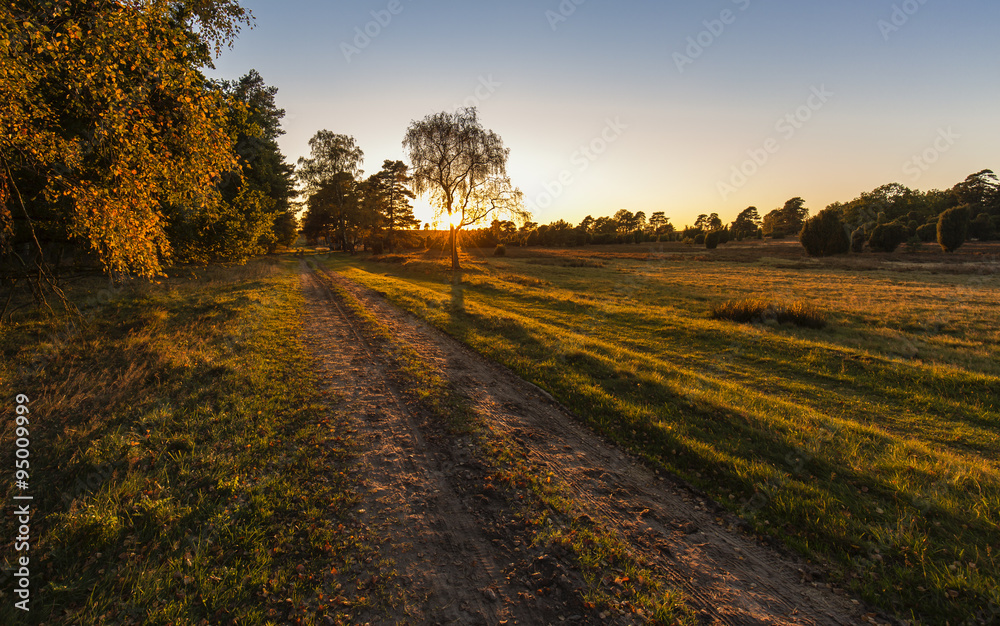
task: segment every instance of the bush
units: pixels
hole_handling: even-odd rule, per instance
[[[694,237],[694,244],[699,245],[701,245],[705,243],[706,239],[706,235],[704,233],[700,233]]]
[[[704,241],[706,249],[715,249],[718,247],[721,238],[720,231],[713,231],[704,236]]]
[[[942,249],[946,252],[953,252],[963,245],[966,239],[970,220],[968,207],[960,206],[945,211],[940,215],[937,227],[937,240]]]
[[[839,212],[833,209],[825,209],[814,217],[806,220],[799,236],[800,240],[808,255],[815,257],[829,256],[847,253],[851,248],[851,241]]]
[[[731,235],[728,229],[722,229],[724,230],[718,231],[719,235],[719,244],[725,244],[729,242],[731,238]]]
[[[826,317],[820,310],[808,303],[801,301],[789,303],[775,303],[763,297],[749,297],[737,300],[731,300],[715,305],[711,312],[712,319],[721,320],[729,320],[741,323],[765,323],[769,321],[780,323],[790,323],[798,326],[817,329],[825,328],[826,322]]]
[[[970,222],[968,236],[973,237],[980,241],[989,241],[994,239],[995,232],[993,223],[989,215],[985,213],[981,213],[975,219]]]
[[[862,253],[867,239],[864,227],[859,227],[851,234],[851,251],[855,253]]]
[[[870,248],[876,252],[881,252],[890,253],[896,250],[900,244],[908,239],[906,227],[896,222],[887,222],[889,223],[878,224],[872,232],[868,242]]]
[[[919,226],[916,230],[916,236],[923,242],[931,242],[935,241],[937,232],[937,223],[929,223]]]
[[[494,254],[494,256],[506,256],[506,248],[504,244],[498,244],[495,249]]]

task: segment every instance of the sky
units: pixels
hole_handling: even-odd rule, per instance
[[[308,139],[321,129],[353,136],[365,154],[365,173],[376,173],[385,159],[408,161],[401,142],[410,124],[433,113],[476,105],[482,125],[498,133],[510,151],[508,171],[537,223],[613,214],[619,210],[664,212],[678,228],[693,222],[698,214],[716,212],[727,222],[751,204],[765,213],[793,197],[802,196],[813,215],[834,201],[848,201],[883,184],[897,182],[919,190],[948,188],[980,169],[1000,170],[1000,2],[993,0],[712,0],[699,2],[611,0],[360,0],[243,0],[256,19],[216,61],[209,77],[235,79],[254,68],[277,90],[276,103],[286,111],[280,147],[291,163],[308,154]],[[418,200],[416,217],[432,222],[433,209]]]

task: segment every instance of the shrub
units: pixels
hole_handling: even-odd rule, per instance
[[[923,242],[930,242],[935,241],[937,230],[937,223],[929,223],[920,226],[917,228],[916,233],[917,237]]]
[[[699,245],[701,245],[705,243],[706,239],[706,235],[704,233],[700,233],[694,237],[694,244]]]
[[[922,246],[924,242],[917,236],[913,236],[908,239],[906,243],[906,251],[909,253],[915,253],[919,251]]]
[[[712,319],[721,320],[729,320],[741,323],[764,323],[770,321],[781,323],[790,323],[798,326],[817,329],[825,328],[826,322],[826,317],[818,308],[806,302],[800,301],[789,303],[775,303],[763,297],[749,297],[741,299],[725,301],[714,306],[711,312]]]
[[[847,253],[851,248],[851,241],[839,212],[833,209],[823,209],[814,218],[807,219],[799,236],[800,241],[810,256],[819,257]]]
[[[731,235],[728,229],[724,229],[719,232],[719,244],[725,244],[729,242],[731,238]]]
[[[719,231],[713,231],[704,236],[704,242],[707,249],[716,249],[719,245],[721,236]]]
[[[495,249],[494,254],[494,256],[506,256],[506,248],[504,244],[498,244]]]
[[[964,244],[967,236],[969,221],[969,211],[967,206],[960,206],[945,211],[940,215],[937,227],[937,241],[945,252],[953,252]]]
[[[969,227],[968,235],[975,238],[980,241],[989,241],[993,239],[995,234],[993,223],[989,215],[985,213],[981,213],[975,219],[970,222]]]
[[[862,253],[867,239],[864,227],[859,227],[851,234],[851,251],[855,253]]]
[[[900,244],[907,240],[907,232],[905,227],[897,222],[889,222],[877,225],[872,232],[868,242],[870,248],[876,252],[881,252],[890,253],[896,250]]]

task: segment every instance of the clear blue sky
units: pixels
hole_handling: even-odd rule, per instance
[[[320,128],[354,136],[365,153],[365,173],[376,172],[384,159],[406,159],[400,143],[410,122],[436,112],[476,103],[483,125],[498,132],[510,149],[509,173],[525,194],[537,222],[613,214],[620,209],[665,212],[678,227],[692,222],[697,214],[717,212],[728,221],[749,204],[767,211],[801,195],[813,214],[835,200],[845,201],[884,183],[899,182],[916,189],[947,188],[982,168],[1000,169],[1000,3],[995,0],[713,0],[701,2],[605,0],[482,1],[370,0],[351,2],[324,0],[249,1],[257,23],[217,60],[213,77],[236,78],[253,68],[278,90],[277,102],[286,112],[281,148],[291,162],[308,153],[308,139]]]

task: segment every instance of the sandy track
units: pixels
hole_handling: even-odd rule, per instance
[[[529,548],[522,528],[506,526],[514,517],[509,504],[477,491],[479,467],[469,444],[445,439],[404,404],[373,347],[358,334],[337,303],[336,296],[303,266],[302,281],[307,298],[307,327],[331,376],[331,384],[350,406],[366,445],[362,457],[367,515],[373,520],[396,520],[389,535],[402,580],[410,584],[409,603],[388,619],[414,623],[505,623],[538,624],[558,623],[561,616],[577,623],[632,623],[627,616],[610,616],[602,620],[584,608],[578,596],[581,577],[555,556]],[[583,513],[614,528],[674,585],[685,592],[703,624],[787,624],[852,625],[870,622],[859,605],[821,583],[813,583],[810,568],[763,545],[735,529],[696,493],[659,477],[586,429],[546,394],[373,293],[330,271],[326,274],[350,292],[400,340],[440,367],[441,373],[493,427],[511,435],[524,445],[532,462],[558,476]],[[541,574],[559,581],[554,594],[542,598],[533,593],[531,579]]]

